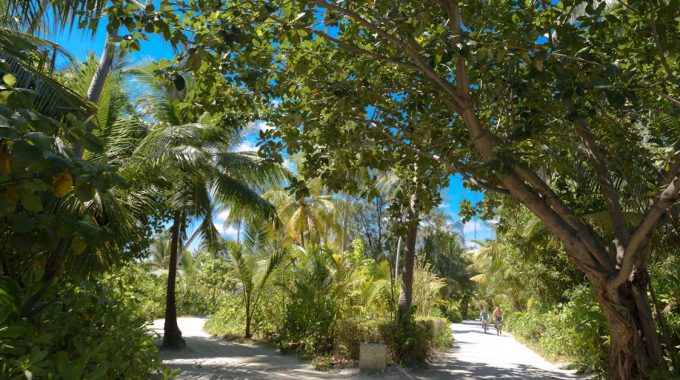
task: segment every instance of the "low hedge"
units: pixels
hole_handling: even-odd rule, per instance
[[[334,348],[334,354],[346,358],[354,360],[359,360],[359,351],[361,343],[383,344],[387,345],[391,361],[409,365],[423,364],[435,350],[446,348],[451,345],[453,339],[448,320],[442,318],[428,317],[426,318],[418,318],[414,321],[406,321],[396,325],[394,321],[382,319],[374,320],[366,320],[353,318],[337,321]]]

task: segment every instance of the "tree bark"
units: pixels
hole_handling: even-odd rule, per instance
[[[415,253],[418,228],[418,213],[412,210],[409,215],[403,260],[403,270],[401,278],[402,287],[401,287],[399,301],[399,319],[406,315],[407,315],[412,305],[413,286],[414,276]]]
[[[244,337],[248,339],[251,338],[251,310],[250,312],[251,307],[250,302],[250,298],[246,297],[246,317],[245,324],[246,322],[245,329],[245,333]]]
[[[660,343],[654,327],[650,308],[646,298],[646,279],[640,270],[636,272],[631,281],[627,282],[614,291],[608,290],[604,283],[594,283],[596,298],[607,320],[610,331],[610,346],[609,359],[610,371],[609,378],[616,380],[647,378],[653,368],[662,367],[664,363]]]
[[[177,211],[174,214],[174,219],[171,231],[171,243],[170,260],[168,272],[166,299],[165,322],[164,331],[163,346],[170,348],[178,348],[186,346],[177,322],[176,299],[176,279],[178,254],[180,235],[181,212]]]
[[[105,85],[108,76],[111,70],[116,48],[115,43],[118,38],[117,31],[107,33],[107,35],[104,48],[97,67],[92,79],[86,95],[86,100],[98,104],[100,97]],[[80,142],[75,142],[72,148],[74,157],[81,158],[83,154],[83,148]]]
[[[107,78],[111,70],[116,48],[115,44],[118,37],[117,31],[107,33],[105,44],[98,66],[93,76],[87,92],[86,99],[96,104],[98,102],[102,92]]]

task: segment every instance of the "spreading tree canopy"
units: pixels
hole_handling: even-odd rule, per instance
[[[208,24],[223,25],[216,34],[207,25],[199,35],[202,55],[210,54],[252,88],[280,100],[280,129],[262,135],[268,142],[263,153],[285,145],[317,158],[321,168],[377,165],[379,155],[397,150],[418,158],[424,166],[441,166],[464,177],[471,186],[508,195],[530,209],[563,244],[571,260],[584,272],[593,284],[611,330],[611,366],[614,379],[648,374],[651,368],[664,365],[646,296],[646,266],[651,253],[650,244],[654,229],[664,221],[680,190],[678,131],[678,39],[676,1],[627,2],[575,1],[389,1],[376,2],[311,0],[299,1],[246,2],[224,7],[206,17]],[[612,228],[601,229],[581,217],[596,211],[606,211]]]

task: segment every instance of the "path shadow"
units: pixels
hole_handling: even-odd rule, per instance
[[[450,362],[445,365],[433,365],[428,369],[419,373],[415,374],[418,378],[429,379],[444,379],[448,378],[465,379],[528,379],[532,380],[547,379],[579,379],[582,377],[567,375],[537,368],[533,366],[524,364],[517,364],[511,368],[501,368],[488,365],[484,363],[454,362]]]

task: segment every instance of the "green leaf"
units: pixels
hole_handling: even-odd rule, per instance
[[[21,192],[21,203],[23,207],[27,210],[31,212],[39,212],[43,210],[43,205],[40,197],[35,193],[31,191],[25,191],[25,190]]]
[[[4,83],[8,85],[10,87],[14,87],[16,84],[18,80],[17,79],[13,74],[9,73],[6,73],[2,78]]]
[[[34,220],[28,215],[23,213],[19,213],[21,214],[16,214],[9,216],[9,220],[14,230],[20,233],[27,233],[33,230],[35,226]]]

